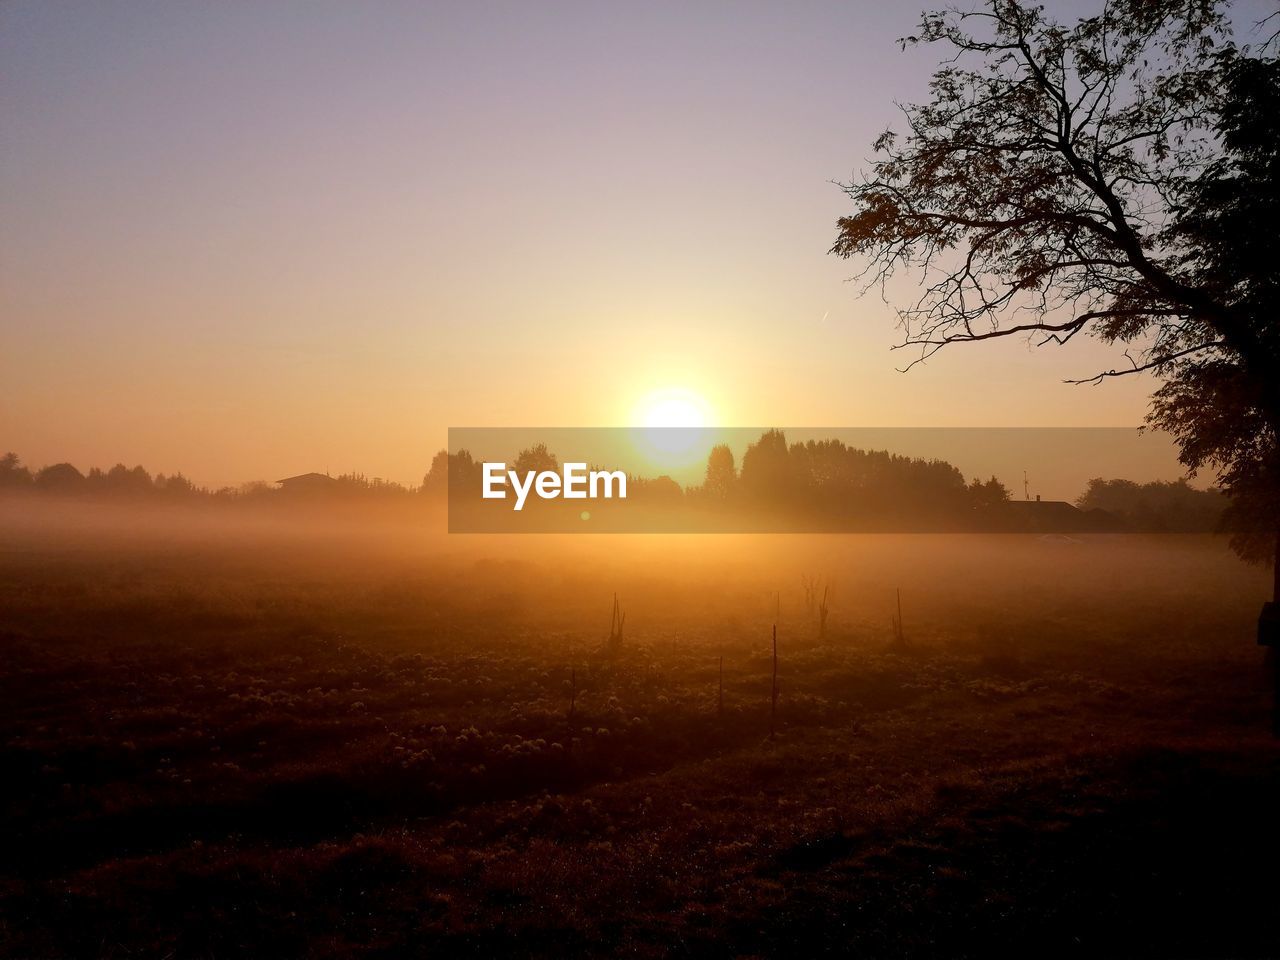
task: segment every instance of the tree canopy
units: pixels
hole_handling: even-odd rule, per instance
[[[899,310],[911,367],[949,345],[1018,335],[1060,345],[1083,333],[1117,345],[1125,363],[1082,375],[1080,383],[1148,372],[1159,378],[1148,422],[1175,435],[1188,468],[1213,467],[1232,496],[1252,499],[1254,514],[1275,530],[1276,512],[1260,491],[1273,489],[1280,418],[1280,339],[1276,272],[1280,79],[1271,39],[1255,50],[1234,43],[1224,4],[1201,0],[1108,0],[1097,14],[1063,25],[1037,7],[1012,0],[991,0],[981,10],[928,13],[908,44],[938,44],[948,51],[930,86],[932,101],[904,108],[906,132],[881,135],[868,175],[844,187],[855,209],[839,221],[833,253],[863,262],[862,278],[883,285],[900,269],[923,278],[922,292]]]

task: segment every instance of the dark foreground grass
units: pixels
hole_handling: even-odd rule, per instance
[[[642,556],[582,566],[579,558],[379,556],[235,548],[14,549],[0,558],[0,781],[6,785],[0,873],[0,943],[6,956],[306,956],[500,955],[897,956],[1278,956],[1280,752],[1267,735],[1268,686],[1249,629],[1266,580],[1227,559],[1220,544],[1172,540],[1084,544],[1064,550],[1026,543],[760,540],[732,547],[761,555],[757,565],[712,558],[658,567]],[[831,630],[819,637],[803,608],[797,571],[820,564],[839,584]],[[769,738],[769,623],[782,607],[778,736]],[[617,657],[601,652],[612,589],[622,589],[631,633]],[[886,602],[892,585],[906,585],[909,647],[893,645]],[[718,709],[718,657],[725,657],[724,711]]]

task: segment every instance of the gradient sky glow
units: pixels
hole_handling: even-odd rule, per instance
[[[114,2],[9,2],[0,7],[0,444],[35,466],[66,459],[83,468],[122,461],[216,485],[330,469],[417,483],[450,426],[623,424],[650,390],[679,386],[700,392],[725,424],[1046,426],[1138,424],[1150,381],[1075,388],[1059,381],[1113,364],[1111,353],[1093,342],[1033,353],[1023,341],[956,349],[903,376],[892,311],[876,297],[857,299],[851,265],[826,255],[845,198],[830,181],[850,178],[901,101],[922,100],[937,51],[901,51],[895,42],[916,24],[915,4],[584,3]]]

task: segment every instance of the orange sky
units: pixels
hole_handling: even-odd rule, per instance
[[[845,281],[853,267],[826,255],[845,202],[832,180],[847,179],[868,155],[871,138],[895,118],[892,101],[923,98],[931,54],[900,51],[894,40],[913,28],[914,8],[873,4],[648,4],[621,14],[615,5],[341,3],[64,5],[32,2],[0,6],[0,323],[0,444],[34,466],[67,459],[84,468],[122,461],[216,485],[330,469],[417,483],[450,426],[625,424],[646,394],[673,385],[701,393],[724,425],[1118,426],[1140,423],[1150,380],[1074,388],[1059,381],[1115,364],[1114,353],[1092,342],[1033,352],[1024,341],[958,348],[903,376],[892,310]]]

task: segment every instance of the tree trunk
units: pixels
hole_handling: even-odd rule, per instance
[[[1276,538],[1275,556],[1273,563],[1273,601],[1280,604],[1280,531],[1277,531]]]
[[[1272,716],[1272,732],[1274,737],[1280,738],[1280,652],[1273,646],[1268,646],[1266,653],[1266,659],[1272,675],[1273,693]],[[1276,536],[1276,555],[1274,559],[1273,574],[1273,609],[1280,605],[1280,530]]]

